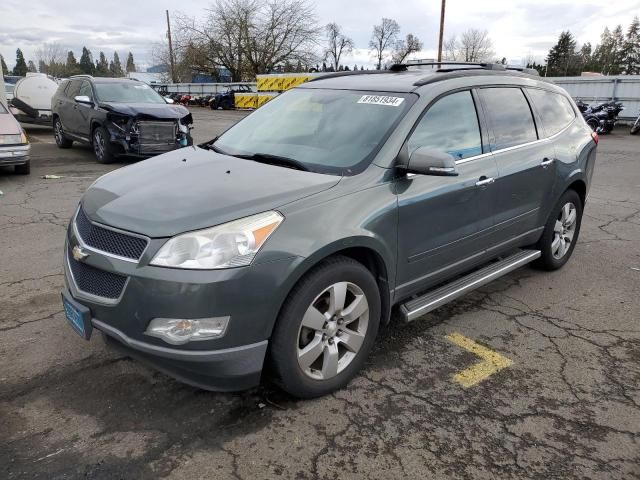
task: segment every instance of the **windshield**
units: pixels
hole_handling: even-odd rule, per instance
[[[224,133],[215,143],[215,149],[229,155],[245,155],[264,154],[290,158],[301,163],[311,171],[343,175],[353,175],[366,167],[404,113],[415,100],[415,96],[411,94],[388,94],[357,91],[331,90],[305,88],[288,91],[263,106]]]
[[[95,87],[98,99],[103,102],[124,103],[166,103],[163,98],[148,85],[143,83],[131,81],[129,82],[115,83],[95,83]]]

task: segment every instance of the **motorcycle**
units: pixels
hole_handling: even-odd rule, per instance
[[[630,130],[630,134],[633,135],[638,134],[636,133],[640,132],[640,116],[639,114],[637,118],[635,121]]]
[[[588,106],[582,113],[587,124],[598,134],[609,134],[613,129],[620,113],[624,108],[621,102],[611,101],[600,104]]]

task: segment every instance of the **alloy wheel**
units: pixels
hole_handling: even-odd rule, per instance
[[[297,357],[300,368],[309,377],[316,380],[327,380],[336,376],[344,370],[355,358],[363,345],[369,321],[369,307],[366,296],[360,287],[350,282],[338,282],[328,287],[316,297],[304,314],[298,334]]]
[[[577,224],[577,211],[575,206],[572,202],[568,202],[562,207],[554,226],[554,238],[551,244],[551,251],[554,258],[559,259],[563,258],[569,250],[573,241]]]
[[[93,145],[96,156],[98,159],[102,159],[104,157],[105,149],[105,142],[104,137],[100,129],[96,129],[94,133]]]
[[[62,143],[64,139],[62,127],[60,120],[56,120],[55,123],[54,129],[54,133],[55,139],[58,145]]]

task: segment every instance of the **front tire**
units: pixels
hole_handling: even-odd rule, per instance
[[[381,307],[380,294],[375,279],[369,270],[351,258],[339,256],[327,260],[315,267],[299,281],[290,294],[284,305],[276,325],[271,343],[270,355],[276,382],[291,395],[302,398],[312,398],[327,394],[343,387],[353,378],[362,367],[372,348],[380,324]]]
[[[22,175],[26,175],[30,174],[30,161],[29,161],[24,164],[20,165],[16,165],[14,168],[15,173],[18,174]]]
[[[94,129],[92,136],[92,143],[97,162],[104,164],[108,164],[114,162],[114,157],[112,147],[109,140],[109,136],[104,127],[99,126]]]
[[[577,242],[579,235],[583,210],[581,198],[575,190],[567,190],[562,196],[554,208],[546,224],[541,238],[536,246],[541,252],[541,257],[534,262],[534,266],[550,271],[559,269],[564,266],[571,256]]]
[[[73,141],[65,137],[63,128],[60,120],[57,116],[54,121],[54,126],[53,124],[54,132],[54,136],[56,143],[58,147],[63,149],[67,149],[72,147]]]
[[[597,132],[597,131],[599,127],[599,122],[597,119],[591,118],[586,122],[592,130],[592,131]]]
[[[640,130],[640,116],[635,122],[633,126],[632,126],[630,130],[630,134],[633,135],[637,134]]]

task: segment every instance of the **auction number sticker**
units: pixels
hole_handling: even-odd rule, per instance
[[[363,95],[357,103],[362,104],[366,104],[381,105],[397,107],[401,105],[405,98],[389,96],[369,95]]]

